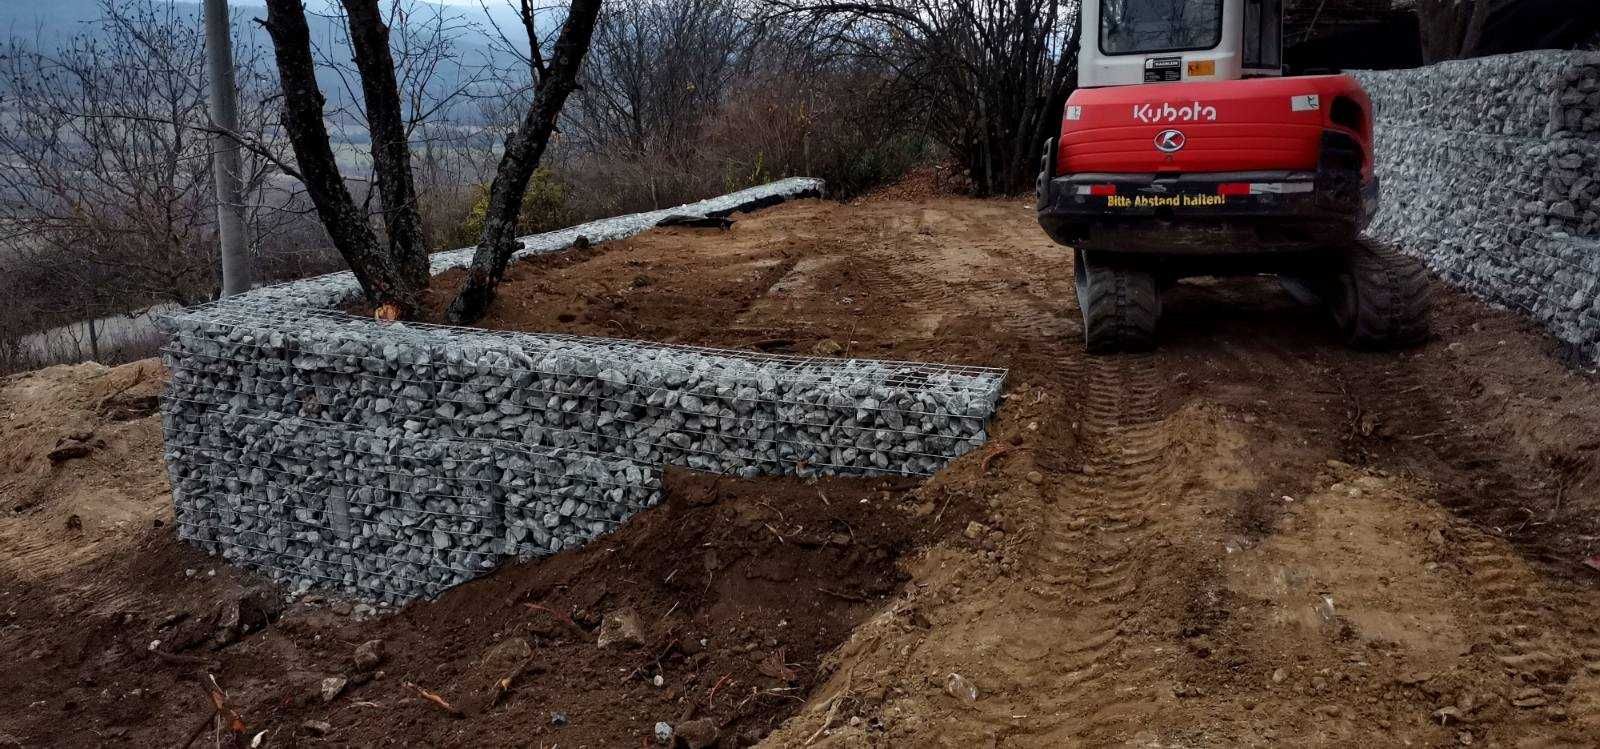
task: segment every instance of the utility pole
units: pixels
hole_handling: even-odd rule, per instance
[[[239,145],[232,136],[220,132],[212,134],[213,170],[216,189],[222,275],[222,296],[229,296],[248,291],[252,284],[252,264],[245,244]],[[227,0],[204,0],[207,65],[209,73],[209,100],[213,125],[229,133],[239,133],[236,101],[237,97],[231,41],[230,18]]]

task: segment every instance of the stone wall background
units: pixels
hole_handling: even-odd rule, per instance
[[[1600,359],[1600,159],[1600,53],[1544,51],[1449,62],[1412,70],[1356,73],[1375,105],[1376,164],[1382,191],[1382,207],[1368,232],[1423,259],[1439,276],[1489,302],[1528,313],[1588,362]]]

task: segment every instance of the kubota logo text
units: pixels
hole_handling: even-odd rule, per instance
[[[1178,122],[1215,121],[1219,118],[1216,108],[1196,101],[1180,107],[1167,102],[1158,105],[1142,104],[1133,106],[1133,118],[1141,123],[1156,124]]]

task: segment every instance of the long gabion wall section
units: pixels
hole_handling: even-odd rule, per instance
[[[1382,209],[1369,231],[1423,259],[1441,277],[1492,303],[1526,312],[1589,360],[1600,358],[1600,165],[1600,52],[1534,52],[1444,63],[1414,70],[1357,73],[1376,107],[1377,170],[1382,190]]]
[[[779,356],[609,339],[380,323],[325,308],[349,297],[334,277],[261,290],[166,318],[172,338],[165,355],[172,374],[162,407],[179,535],[235,563],[261,570],[299,591],[318,585],[394,602],[433,594],[515,559],[547,554],[583,544],[660,500],[662,467],[672,466],[737,475],[927,475],[981,443],[1004,381],[1001,370],[892,362]],[[634,215],[557,234],[614,239],[656,223]],[[821,188],[814,182],[784,182],[734,202],[745,207]],[[525,246],[559,250],[562,240],[548,235],[525,240]],[[705,214],[706,203],[662,213]]]

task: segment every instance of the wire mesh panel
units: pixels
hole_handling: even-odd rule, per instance
[[[435,325],[389,324],[284,300],[295,297],[282,290],[248,294],[168,316],[160,322],[172,337],[163,355],[172,374],[161,407],[180,535],[232,561],[262,570],[299,590],[322,584],[393,601],[436,593],[492,569],[503,560],[552,553],[586,543],[660,500],[663,465],[735,475],[928,475],[984,441],[986,421],[997,405],[1005,372],[987,368],[851,359],[826,359],[564,335],[497,332]]]
[[[513,253],[513,260],[567,249],[580,237],[590,242],[612,241],[629,237],[650,229],[668,217],[685,216],[721,217],[740,211],[747,211],[795,198],[821,195],[826,187],[821,179],[795,177],[676,207],[597,220],[562,230],[519,238],[520,248]],[[332,308],[357,298],[361,291],[353,274],[347,271],[259,288],[244,295],[260,300],[272,300],[276,305]],[[468,267],[476,248],[463,248],[430,254],[430,273],[436,275],[452,269]]]
[[[1357,73],[1375,108],[1375,170],[1382,189],[1381,210],[1367,232],[1415,255],[1446,280],[1490,302],[1527,312],[1584,359],[1600,358],[1600,202],[1600,53],[1542,51],[1442,63],[1412,70]]]

